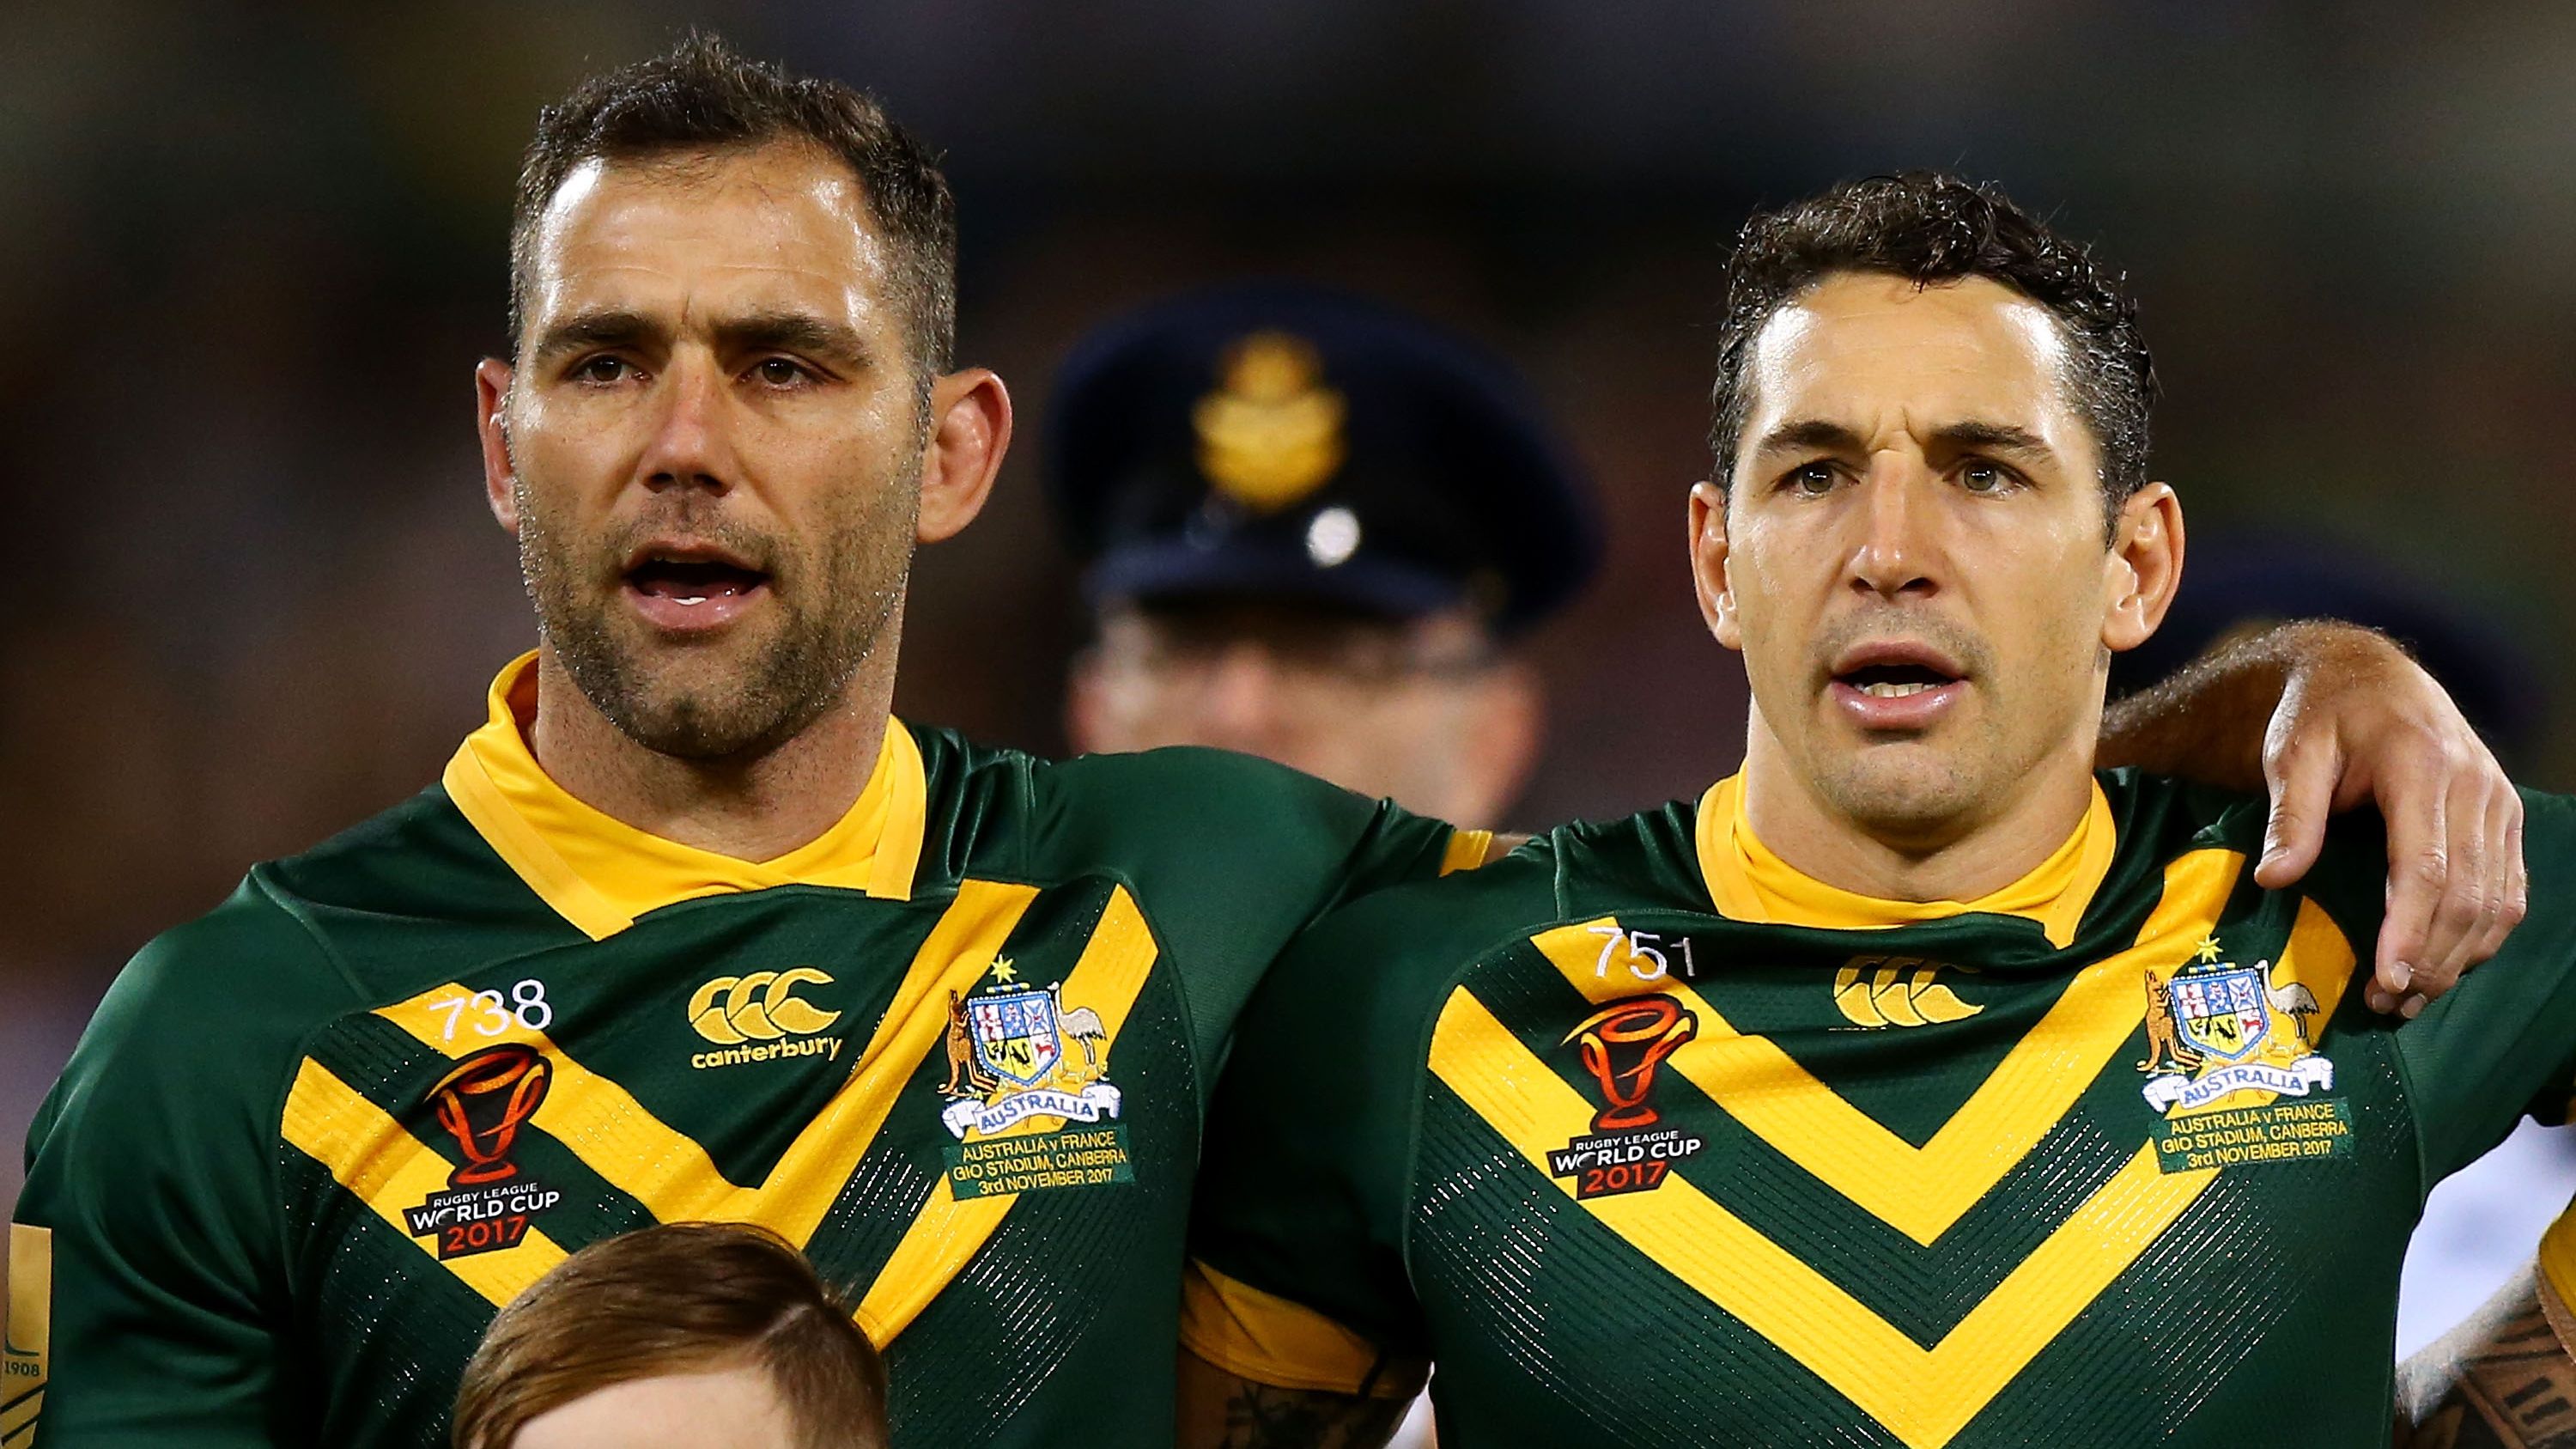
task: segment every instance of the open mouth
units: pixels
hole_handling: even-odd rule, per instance
[[[745,596],[766,583],[768,576],[757,570],[716,559],[692,559],[650,556],[626,572],[627,585],[642,595],[688,606]]]
[[[1837,675],[1836,680],[1863,695],[1876,699],[1897,699],[1908,698],[1957,682],[1955,677],[1926,665],[1912,663],[1867,664]]]
[[[1833,661],[1827,692],[1846,718],[1865,731],[1908,734],[1929,728],[1955,706],[1965,692],[1965,676],[1960,666],[1946,654],[1925,643],[1908,640],[1882,640],[1854,646]]]
[[[633,555],[622,579],[631,605],[656,627],[673,637],[722,628],[766,595],[771,575],[723,551],[693,543],[651,545]]]

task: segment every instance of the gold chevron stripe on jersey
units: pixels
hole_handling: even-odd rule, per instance
[[[283,1115],[280,1131],[287,1142],[326,1167],[335,1179],[401,1236],[411,1237],[402,1211],[449,1187],[450,1162],[423,1144],[389,1113],[309,1057],[301,1064]],[[514,1246],[448,1260],[442,1265],[495,1306],[504,1305],[566,1255],[564,1250],[533,1225]]]
[[[512,1022],[497,1035],[475,1042],[517,1041],[540,1049],[554,1069],[554,1082],[531,1121],[609,1183],[644,1205],[658,1221],[736,1221],[760,1223],[803,1245],[874,1141],[896,1099],[945,1029],[947,991],[966,991],[985,969],[1037,894],[1036,887],[969,880],[926,939],[845,1084],[788,1147],[763,1184],[748,1188],[728,1181],[697,1142],[660,1121],[618,1084],[585,1069],[543,1033]],[[446,1015],[430,1005],[471,991],[450,983],[377,1012],[435,1050],[455,1052],[440,1030]]]
[[[1932,1244],[2023,1159],[2072,1107],[2143,1019],[2143,966],[2171,964],[2213,927],[2246,860],[2240,852],[2204,850],[2185,854],[2167,865],[2163,895],[2130,949],[2083,969],[2048,1013],[2021,1039],[1927,1144],[1917,1148],[1848,1102],[1767,1038],[1741,1034],[1702,995],[1673,975],[1648,983],[1604,952],[1605,933],[1620,929],[1614,917],[1556,928],[1533,938],[1533,944],[1585,998],[1599,1003],[1651,989],[1669,994],[1699,1018],[1698,1036],[1674,1051],[1664,1068],[1685,1078],[1762,1140],[1843,1196],[1922,1245]],[[2325,982],[2309,983],[2325,1002]]]
[[[661,1221],[723,1220],[760,1223],[803,1246],[878,1136],[896,1099],[945,1031],[947,991],[967,989],[980,976],[1036,895],[1035,887],[968,880],[925,940],[849,1079],[792,1143],[759,1188],[728,1182],[697,1142],[663,1123],[616,1083],[582,1067],[544,1034],[513,1023],[500,1034],[474,1042],[519,1041],[543,1051],[555,1073],[553,1084],[531,1122]],[[401,1210],[446,1187],[448,1165],[387,1113],[308,1059],[289,1101],[283,1130],[289,1142],[328,1168],[344,1186],[407,1237]],[[514,1248],[443,1261],[442,1265],[495,1304],[506,1302],[565,1254],[533,1228]],[[376,1013],[434,1049],[454,1055],[429,1004],[470,992],[450,983]]]
[[[1000,1194],[957,1200],[944,1174],[860,1302],[855,1317],[881,1347],[898,1335],[963,1268],[999,1226],[1019,1194]],[[1060,988],[1064,998],[1092,1008],[1100,1016],[1110,1052],[1159,955],[1150,930],[1125,887],[1115,887],[1087,944]],[[998,1135],[1025,1135],[1058,1118],[1032,1117]]]
[[[2150,1143],[1932,1348],[1926,1350],[1839,1286],[1675,1174],[1653,1191],[1580,1200],[1583,1208],[1667,1272],[1788,1354],[1914,1449],[1940,1449],[2198,1197],[2217,1169],[2162,1175]],[[1543,1174],[1548,1148],[1588,1132],[1594,1110],[1463,989],[1454,992],[1435,1030],[1431,1062],[1436,1073]]]
[[[1574,1200],[1597,1220],[1687,1286],[1788,1354],[1914,1449],[1941,1449],[2162,1234],[2217,1176],[2218,1168],[2163,1173],[2150,1141],[2020,1263],[1934,1346],[1925,1349],[1835,1283],[1675,1173],[1651,1191]],[[1435,1027],[1430,1064],[1435,1075],[1545,1176],[1548,1150],[1591,1131],[1594,1107],[1543,1062],[1463,986],[1452,992]],[[2330,1018],[2355,964],[2350,945],[2322,910],[2305,901],[2276,971],[2307,984]],[[2168,869],[2168,897],[2189,861],[2188,855]],[[1815,1155],[1781,1150],[1811,1170]],[[1560,1191],[1574,1198],[1575,1183],[1551,1177]],[[1784,1094],[1811,1099],[1814,1094],[1792,1083]],[[1737,1089],[1733,1112],[1749,1098]]]

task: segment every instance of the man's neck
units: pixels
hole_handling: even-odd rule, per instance
[[[582,693],[550,649],[541,650],[537,669],[537,709],[528,739],[535,760],[553,782],[578,800],[628,825],[674,842],[743,860],[768,861],[815,840],[845,816],[865,788],[880,755],[892,703],[894,650],[889,640],[873,653],[833,705],[789,740],[756,757],[708,762],[676,758],[650,749],[624,734]]]
[[[1743,774],[1744,807],[1754,834],[1769,851],[1809,878],[1858,895],[1897,901],[1972,901],[2012,885],[2048,860],[2081,826],[2092,801],[2091,741],[2072,742],[2014,780],[2011,794],[1950,821],[1912,825],[1900,836],[1836,812],[1791,763],[1757,718],[1749,743]]]

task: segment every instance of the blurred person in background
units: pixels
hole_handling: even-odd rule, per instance
[[[454,1449],[884,1449],[888,1442],[885,1369],[878,1352],[851,1318],[857,1305],[823,1284],[800,1252],[771,1231],[742,1225],[682,1223],[648,1228],[595,1242],[557,1264],[497,1314],[461,1378],[452,1430]]]
[[[1495,829],[1538,757],[1546,713],[1541,680],[1515,644],[1578,595],[1599,567],[1602,528],[1591,489],[1521,383],[1501,362],[1395,308],[1320,288],[1275,282],[1217,288],[1166,301],[1101,325],[1069,354],[1050,403],[1047,472],[1059,533],[1081,564],[1095,640],[1074,663],[1066,708],[1068,741],[1077,753],[1198,745],[1243,750],[1476,831]],[[1419,1406],[1399,1444],[1430,1440],[1428,1410]]]
[[[1100,326],[1067,359],[1049,409],[1048,475],[1060,533],[1081,564],[1096,637],[1072,668],[1067,733],[1077,753],[1196,744],[1251,752],[1469,829],[1493,829],[1521,789],[1540,747],[1545,712],[1540,681],[1514,645],[1581,592],[1599,566],[1602,527],[1591,491],[1520,382],[1496,359],[1394,308],[1323,289],[1276,282],[1204,290]]]

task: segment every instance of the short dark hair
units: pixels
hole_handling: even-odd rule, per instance
[[[799,1250],[768,1229],[742,1224],[680,1223],[647,1228],[590,1244],[553,1267],[497,1315],[462,1376],[452,1427],[455,1449],[506,1449],[530,1421],[599,1390],[651,1377],[755,1367],[767,1372],[806,1449],[882,1449],[886,1442],[886,1379],[881,1357],[854,1321],[847,1299],[824,1286]]]
[[[694,31],[665,54],[592,77],[544,110],[523,159],[512,218],[510,321],[513,354],[522,329],[537,221],[568,175],[585,162],[643,160],[672,153],[794,141],[815,145],[847,165],[859,181],[869,214],[889,247],[889,289],[906,314],[908,347],[924,378],[949,369],[954,352],[956,219],[954,200],[934,154],[887,115],[875,97],[836,81],[792,75],[777,65],[750,61],[715,36]]]
[[[1754,340],[1776,312],[1828,277],[1840,273],[1879,273],[1907,279],[1922,287],[1981,276],[2043,305],[2056,318],[2073,355],[2067,384],[2073,406],[2095,435],[2109,515],[2146,483],[2150,414],[2158,383],[2124,276],[2096,259],[2087,245],[2067,238],[2017,206],[1999,188],[1943,172],[1911,171],[1844,182],[1814,196],[1750,218],[1727,265],[1711,438],[1720,488],[1728,486],[1750,407],[1749,356]]]

